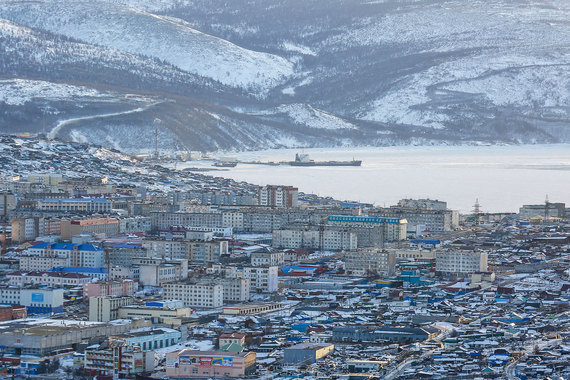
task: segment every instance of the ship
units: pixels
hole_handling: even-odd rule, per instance
[[[295,161],[285,162],[291,166],[304,166],[308,167],[317,166],[361,166],[362,160],[340,161],[315,161],[310,159],[308,154],[301,153],[297,153],[295,157]]]
[[[218,161],[213,164],[213,166],[218,167],[236,167],[237,165],[237,161]]]

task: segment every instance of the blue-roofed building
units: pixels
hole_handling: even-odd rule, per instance
[[[332,225],[356,228],[360,229],[358,237],[360,247],[362,242],[361,240],[363,229],[381,229],[384,241],[392,241],[405,240],[407,235],[407,219],[387,217],[363,216],[338,215],[330,215],[327,219],[327,224]]]
[[[54,243],[45,243],[40,243],[28,248],[26,252],[20,256],[20,270],[38,270],[43,271],[52,269],[55,266],[98,268],[105,267],[105,252],[103,248],[92,244]]]

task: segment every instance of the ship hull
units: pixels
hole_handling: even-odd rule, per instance
[[[287,162],[291,166],[301,166],[305,167],[324,166],[361,166],[362,161],[358,160],[352,161],[310,161],[306,162],[298,161],[293,161]]]

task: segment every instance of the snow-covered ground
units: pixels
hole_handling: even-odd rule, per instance
[[[117,4],[98,2],[85,3],[65,0],[52,1],[47,0],[31,4],[27,2],[13,2],[0,4],[0,17],[35,28],[39,28],[95,44],[102,45],[137,54],[154,57],[168,62],[188,72],[213,79],[227,85],[246,88],[261,94],[293,75],[293,64],[284,58],[271,54],[249,50],[217,37],[206,34],[192,28],[191,24],[179,19],[150,13]]]
[[[74,98],[97,98],[97,100],[113,100],[114,96],[112,94],[102,93],[94,89],[88,88],[84,86],[77,86],[37,80],[13,79],[7,80],[0,80],[0,103],[4,103],[8,105],[23,105],[33,99],[66,100]]]

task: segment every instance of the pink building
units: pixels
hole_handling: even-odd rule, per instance
[[[201,351],[185,349],[184,350],[172,352],[166,354],[166,374],[168,378],[189,378],[194,377],[207,378],[211,377],[220,378],[242,378],[251,374],[255,371],[256,357],[255,352],[249,352],[233,353],[222,351]]]
[[[133,296],[136,291],[138,287],[138,282],[131,279],[123,279],[121,280],[106,282],[103,281],[85,284],[83,289],[84,297],[107,296]]]
[[[12,285],[22,286],[25,284],[30,283],[42,285],[46,285],[51,287],[74,286],[83,286],[89,283],[91,279],[88,276],[77,273],[60,272],[38,271],[18,271],[7,274],[9,284]]]

